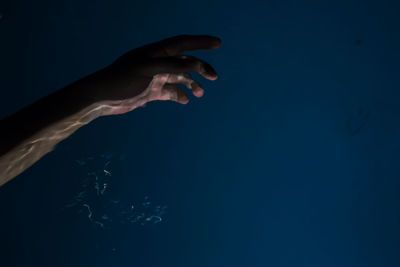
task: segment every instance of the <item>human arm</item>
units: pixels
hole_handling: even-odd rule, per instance
[[[184,104],[188,102],[187,93],[177,86],[179,82],[190,88],[195,96],[201,97],[204,92],[200,84],[192,79],[187,71],[196,71],[208,79],[213,80],[217,78],[216,71],[207,63],[189,55],[177,55],[186,50],[219,48],[220,40],[216,37],[204,36],[180,35],[173,37],[129,51],[110,65],[39,100],[31,105],[0,121],[0,187],[31,166],[42,157],[54,149],[57,144],[72,134],[81,127],[102,116],[126,113],[151,101],[160,100],[172,100]]]

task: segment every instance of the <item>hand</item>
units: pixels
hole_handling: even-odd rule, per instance
[[[179,35],[137,48],[124,54],[108,67],[94,74],[96,80],[100,80],[97,86],[91,86],[89,93],[96,103],[105,102],[112,106],[111,114],[120,114],[125,113],[139,106],[145,105],[148,102],[156,100],[171,100],[185,105],[189,100],[186,92],[178,87],[178,83],[183,84],[197,97],[203,96],[204,90],[199,82],[194,80],[187,71],[193,71],[197,72],[207,79],[212,80],[217,79],[218,75],[211,65],[204,61],[189,55],[179,55],[182,51],[201,49],[214,49],[220,47],[221,41],[218,37],[200,35]]]

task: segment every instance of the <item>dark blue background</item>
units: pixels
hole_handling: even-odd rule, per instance
[[[190,54],[203,58],[213,65],[219,74],[219,79],[213,83],[195,75],[207,90],[201,99],[192,98],[188,105],[158,101],[124,115],[100,118],[79,130],[27,171],[0,189],[0,266],[271,266],[400,266],[400,176],[400,110],[399,73],[400,67],[399,2],[394,0],[368,1],[357,0],[335,1],[256,0],[238,1],[83,1],[73,0],[41,1],[12,0],[0,3],[0,60],[1,117],[5,116],[66,85],[105,66],[130,49],[178,34],[206,34],[219,36],[223,41],[220,49],[213,51],[196,51]],[[72,196],[80,178],[74,159],[105,152],[126,153],[129,157],[120,167],[118,182],[124,184],[119,194],[122,199],[147,194],[155,201],[169,206],[166,220],[157,225],[98,230],[75,214],[60,211],[66,199]]]

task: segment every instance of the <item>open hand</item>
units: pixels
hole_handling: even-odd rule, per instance
[[[179,35],[140,47],[125,53],[109,66],[95,74],[97,78],[101,80],[101,84],[90,89],[90,93],[97,103],[104,102],[112,106],[112,110],[111,114],[120,114],[125,113],[139,106],[145,105],[148,102],[156,100],[170,100],[185,104],[189,101],[187,93],[177,86],[183,83],[196,97],[200,97],[204,94],[204,90],[199,82],[195,81],[188,72],[193,71],[197,72],[207,79],[214,80],[219,76],[210,64],[193,56],[179,54],[187,50],[206,49],[214,49],[219,47],[221,43],[220,39],[216,37],[204,35]]]

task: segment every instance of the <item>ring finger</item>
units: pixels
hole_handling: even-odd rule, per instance
[[[183,73],[173,74],[174,73],[170,74],[168,79],[166,83],[174,84],[179,83],[184,85],[189,89],[191,89],[193,94],[197,97],[202,97],[204,94],[204,90],[199,82],[195,81],[189,73]]]

